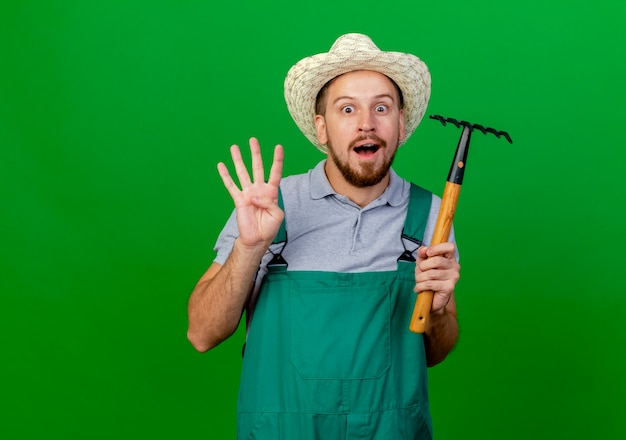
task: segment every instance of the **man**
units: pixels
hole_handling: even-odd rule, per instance
[[[267,183],[257,139],[251,139],[252,177],[248,174],[237,145],[230,149],[240,187],[235,184],[224,163],[218,164],[219,173],[235,204],[235,212],[218,238],[216,259],[198,283],[189,300],[189,339],[197,350],[206,351],[228,338],[235,330],[245,309],[248,327],[238,407],[238,437],[246,439],[428,439],[432,437],[425,368],[443,360],[456,343],[458,331],[454,290],[460,271],[453,242],[428,246],[441,200],[426,191],[400,178],[390,167],[398,147],[407,140],[423,116],[430,93],[430,77],[426,66],[414,55],[380,51],[367,36],[350,33],[339,38],[328,53],[305,58],[291,68],[285,81],[285,96],[290,113],[307,138],[329,156],[307,174],[282,178],[283,148],[277,145]],[[408,331],[416,291],[435,291],[428,328],[423,336]]]

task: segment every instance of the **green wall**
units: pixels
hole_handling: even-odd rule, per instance
[[[461,328],[460,344],[446,362],[430,371],[433,416],[438,439],[622,439],[626,437],[624,295],[624,162],[626,3],[615,1],[428,1],[415,0],[343,2],[247,1],[11,1],[0,5],[0,327],[2,358],[0,365],[0,437],[9,439],[156,438],[234,438],[234,416],[243,332],[208,354],[197,354],[186,340],[186,300],[196,281],[212,261],[214,239],[233,206],[214,167],[219,160],[229,160],[228,147],[257,135],[267,155],[276,143],[284,144],[286,174],[307,171],[322,157],[299,132],[286,111],[281,86],[288,68],[302,57],[327,50],[340,33],[367,32],[381,48],[416,53],[429,64],[434,82],[429,112],[460,118],[509,131],[514,144],[475,132],[456,220],[463,270],[457,293]],[[427,119],[397,156],[396,169],[403,175],[440,194],[460,132]]]

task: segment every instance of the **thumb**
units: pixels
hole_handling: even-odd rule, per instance
[[[427,246],[422,246],[418,248],[415,269],[415,273],[416,275],[422,272],[420,268],[421,262],[422,262],[428,258],[427,254],[428,248]]]
[[[419,261],[424,260],[426,260],[428,257],[427,253],[429,248],[428,247],[423,245],[424,246],[420,246],[417,251],[417,256]]]
[[[274,206],[279,206],[277,205],[277,201],[275,198],[263,196],[253,195],[251,198],[251,202],[257,207],[263,209],[270,209]]]
[[[272,217],[279,223],[283,222],[284,216],[284,211],[276,204],[272,204],[266,208],[266,210],[269,214]]]

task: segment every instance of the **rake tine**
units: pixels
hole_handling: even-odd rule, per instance
[[[446,122],[445,118],[439,115],[430,115],[430,118],[433,119],[439,120],[442,124],[444,126],[446,126]]]
[[[513,142],[510,136],[507,132],[502,132],[501,130],[500,134],[504,136],[511,145]]]
[[[503,136],[508,142],[512,144],[513,142],[510,136],[507,132],[498,130],[478,124],[474,124],[467,121],[462,120],[460,121],[453,118],[447,118],[440,115],[430,115],[431,120],[432,119],[438,120],[445,126],[447,122],[456,126],[456,128],[460,128],[461,126],[469,128],[472,132],[476,128],[484,134],[490,133],[494,135],[498,138]]]
[[[479,130],[484,134],[485,134],[491,129],[488,129],[488,128],[478,124],[474,124],[473,127],[474,129],[478,129]]]

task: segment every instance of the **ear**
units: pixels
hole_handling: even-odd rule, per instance
[[[314,120],[316,128],[317,138],[320,144],[326,145],[328,141],[325,118],[323,115],[316,115]]]
[[[399,139],[402,141],[406,140],[405,139],[405,127],[404,110],[400,108],[399,115]]]

